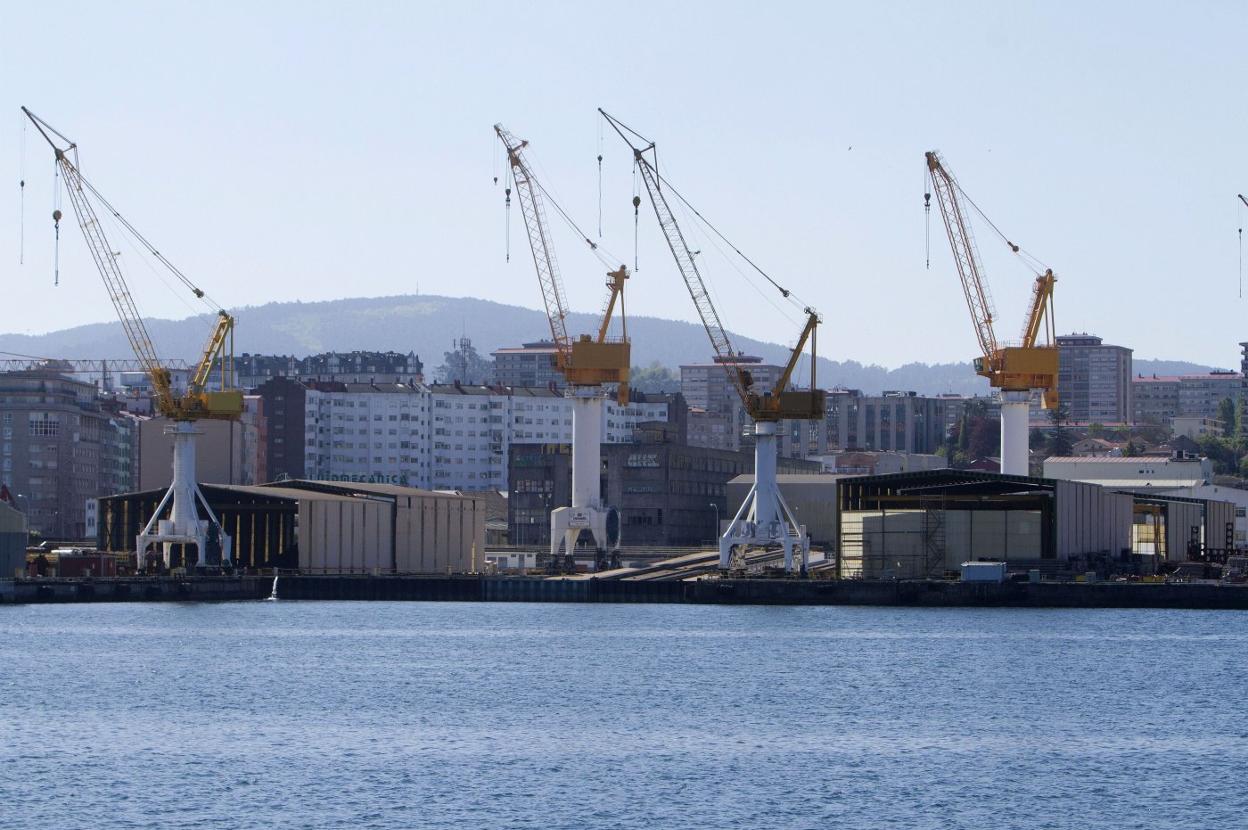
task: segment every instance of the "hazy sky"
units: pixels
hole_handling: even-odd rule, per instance
[[[597,225],[599,105],[657,141],[664,173],[743,250],[823,313],[822,354],[884,364],[969,359],[976,344],[938,216],[932,215],[932,266],[924,269],[923,151],[937,147],[966,190],[1000,227],[1056,270],[1058,329],[1094,332],[1145,357],[1181,358],[1234,367],[1248,324],[1237,286],[1237,192],[1248,191],[1248,3],[523,3],[43,3],[0,0],[0,254],[0,331],[38,332],[114,317],[73,220],[62,223],[60,288],[52,287],[52,160],[36,133],[26,132],[25,266],[18,267],[21,103],[79,142],[84,172],[115,206],[216,299],[229,306],[411,293],[470,295],[539,308],[540,299],[517,210],[512,212],[512,263],[505,263],[503,193],[491,181],[500,154],[491,127],[497,120],[528,140],[547,183],[588,228]],[[736,271],[708,249],[700,258],[728,328],[778,343],[794,339],[798,324],[774,311]],[[696,319],[647,204],[642,209],[640,268],[629,286],[629,312]],[[632,167],[622,142],[607,132],[604,146],[604,243],[632,261]],[[1022,321],[1030,277],[982,227],[977,235],[997,302],[1001,338],[1014,338]],[[603,295],[600,265],[562,233],[559,258],[574,309],[596,310]],[[182,316],[189,310],[126,250],[135,294],[150,316]]]

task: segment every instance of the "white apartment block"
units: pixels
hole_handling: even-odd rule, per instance
[[[519,388],[457,385],[309,383],[304,403],[304,474],[313,479],[376,482],[443,490],[507,489],[507,454],[512,444],[569,444],[572,438],[572,401],[546,388]],[[609,400],[603,408],[603,443],[627,443],[640,422],[668,419],[667,401],[631,403],[625,407]]]
[[[427,387],[419,384],[329,384],[326,388],[308,388],[305,400],[305,472],[312,479],[380,482],[427,488],[432,484],[429,440],[431,417],[431,396]]]

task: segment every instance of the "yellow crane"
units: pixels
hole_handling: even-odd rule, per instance
[[[198,300],[206,295],[132,226],[79,171],[77,145],[25,107],[21,109],[53,149],[56,164],[87,246],[135,355],[152,384],[155,410],[171,421],[166,431],[173,439],[173,472],[171,486],[135,542],[140,567],[150,545],[162,546],[166,566],[172,565],[175,550],[181,553],[183,563],[190,563],[189,545],[195,548],[197,567],[206,568],[218,555],[222,566],[230,565],[232,541],[225,534],[195,481],[195,422],[206,419],[235,420],[243,413],[243,393],[233,386],[233,317],[218,307],[214,324],[184,391],[174,390],[168,367],[159,359],[121,267],[120,257],[107,238],[97,204],[154,259],[176,277]],[[219,366],[219,390],[209,389],[214,363]],[[61,211],[52,214],[59,227]],[[201,519],[197,501],[207,517]],[[169,519],[163,518],[168,507]]]
[[[715,361],[723,366],[749,417],[755,422],[755,484],[720,540],[720,569],[732,569],[736,555],[753,548],[783,548],[786,571],[795,570],[794,551],[801,551],[800,568],[804,573],[809,557],[810,541],[804,526],[799,524],[780,493],[776,477],[777,453],[777,423],[783,420],[822,420],[825,415],[825,392],[816,386],[816,330],[821,318],[812,308],[805,306],[806,322],[783,370],[770,389],[758,390],[746,364],[741,363],[717,312],[697,264],[695,252],[690,249],[665,193],[671,192],[695,214],[699,215],[658,172],[656,144],[600,109],[600,114],[629,146],[663,234],[715,352]],[[811,344],[809,390],[788,389],[807,342]],[[792,293],[775,282],[742,254],[743,258],[788,299]]]
[[[494,130],[505,148],[522,213],[556,351],[556,368],[567,380],[569,397],[573,400],[572,505],[551,511],[551,564],[558,564],[560,545],[566,550],[563,569],[569,569],[578,537],[587,529],[596,542],[596,568],[602,570],[617,564],[620,539],[618,511],[602,502],[600,491],[603,396],[601,386],[614,384],[618,401],[627,405],[630,353],[624,309],[624,285],[630,274],[623,265],[607,273],[607,298],[596,334],[570,337],[567,330],[568,307],[546,217],[545,204],[548,200],[594,252],[599,246],[586,236],[539,182],[525,158],[524,151],[528,145],[497,123]],[[609,339],[608,332],[618,303],[622,334],[618,340]]]
[[[1022,249],[1003,235],[967,196],[936,152],[928,151],[925,156],[932,189],[935,193],[981,352],[973,361],[976,373],[989,379],[991,387],[1001,390],[1002,409],[1001,438],[1001,472],[1016,475],[1028,475],[1028,416],[1032,390],[1039,391],[1044,409],[1058,406],[1058,349],[1056,345],[1053,300],[1056,278],[1052,270],[1031,268],[1036,272],[1020,341],[1016,344],[1001,343],[994,332],[995,313],[975,244],[967,204],[977,211],[1014,254],[1023,255]],[[930,207],[930,193],[924,196]]]

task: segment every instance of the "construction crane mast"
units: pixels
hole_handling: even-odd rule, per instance
[[[122,270],[119,255],[107,239],[96,203],[200,300],[206,295],[154,248],[82,175],[77,164],[77,145],[25,107],[23,111],[53,149],[56,163],[85,241],[138,362],[152,383],[155,410],[171,421],[165,432],[174,440],[172,484],[136,541],[137,563],[141,567],[150,545],[162,547],[165,566],[172,566],[174,546],[181,548],[183,564],[191,562],[186,546],[195,546],[197,568],[207,568],[218,553],[221,566],[230,565],[232,544],[197,485],[195,471],[195,422],[206,419],[237,420],[243,409],[242,395],[233,382],[233,317],[218,307],[214,324],[184,392],[173,389],[170,368],[160,361]],[[220,363],[220,390],[208,389],[214,364]],[[58,209],[52,216],[58,225],[62,215]],[[202,506],[207,519],[201,519],[198,506]],[[169,508],[169,519],[161,518]]]
[[[568,396],[573,400],[572,505],[551,511],[550,563],[557,567],[561,544],[565,551],[562,569],[571,570],[576,542],[583,530],[588,530],[595,541],[597,571],[618,566],[620,538],[618,511],[602,502],[600,491],[604,385],[614,385],[618,402],[628,404],[630,352],[624,309],[624,285],[630,274],[623,264],[606,274],[608,294],[596,335],[585,334],[572,339],[567,330],[568,307],[554,251],[544,203],[549,200],[594,252],[599,247],[581,231],[536,179],[523,153],[528,144],[496,123],[495,131],[505,148],[520,205],[556,352],[556,368],[567,380]],[[620,339],[609,339],[608,332],[618,304],[622,333]]]
[[[1033,390],[1040,393],[1042,406],[1047,409],[1058,406],[1058,350],[1055,343],[1053,295],[1056,278],[1051,269],[1037,270],[1020,341],[1015,344],[999,343],[994,328],[995,314],[974,239],[966,203],[978,211],[935,152],[926,152],[926,160],[931,184],[936,196],[980,349],[980,356],[973,361],[976,373],[988,378],[992,387],[1001,390],[1001,472],[1015,475],[1027,475],[1029,471],[1028,432],[1030,401]],[[988,223],[1014,254],[1023,254],[1020,248]],[[924,199],[930,206],[930,192]]]
[[[723,366],[749,417],[755,422],[755,484],[720,540],[720,570],[733,569],[735,556],[753,548],[783,548],[786,571],[795,570],[794,551],[800,551],[800,568],[803,573],[808,565],[810,541],[804,526],[799,524],[780,493],[776,477],[777,453],[777,424],[783,420],[823,420],[825,413],[825,394],[816,384],[816,330],[821,318],[810,306],[803,309],[807,319],[787,362],[773,388],[760,391],[733,346],[706,287],[694,257],[664,191],[672,189],[658,172],[656,144],[600,109],[600,114],[630,147],[660,227],[713,348],[716,362]],[[787,390],[808,340],[811,346],[809,390]],[[791,293],[768,279],[786,297]]]

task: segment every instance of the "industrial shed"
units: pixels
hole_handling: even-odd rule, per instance
[[[781,494],[799,523],[805,526],[813,545],[830,551],[835,549],[837,537],[837,481],[848,476],[815,473],[811,474],[778,474],[776,478]],[[742,474],[731,479],[727,486],[727,510],[725,515],[720,516],[721,523],[728,523],[737,512],[754,484],[754,474]]]
[[[384,555],[365,554],[363,564],[357,564],[352,555],[352,569],[371,571],[375,566],[396,573],[467,573],[484,563],[485,529],[487,506],[485,494],[450,493],[384,484],[297,480],[263,486],[263,490],[278,489],[343,497],[386,507],[386,528],[381,531]],[[325,533],[345,532],[340,524],[335,526],[333,517],[323,518]],[[322,563],[312,556],[307,567],[332,568],[335,564],[328,558]],[[369,519],[360,528],[371,534]]]
[[[474,570],[474,558],[483,560],[485,509],[482,498],[384,485],[288,480],[279,484],[250,487],[201,484],[201,490],[233,540],[235,564],[246,569],[296,569],[305,573],[462,573]],[[164,494],[163,489],[101,498],[98,543],[101,550],[132,553],[136,536]]]
[[[1081,567],[1100,557],[1120,558],[1131,553],[1155,554],[1171,560],[1186,560],[1189,540],[1207,544],[1226,535],[1223,528],[1214,536],[1205,530],[1207,516],[1211,527],[1225,528],[1227,508],[1199,500],[1118,491],[1087,483],[975,471],[935,470],[843,479],[838,487],[841,576],[871,578],[920,578],[956,570],[963,561],[981,559],[1005,561],[1017,569]]]

